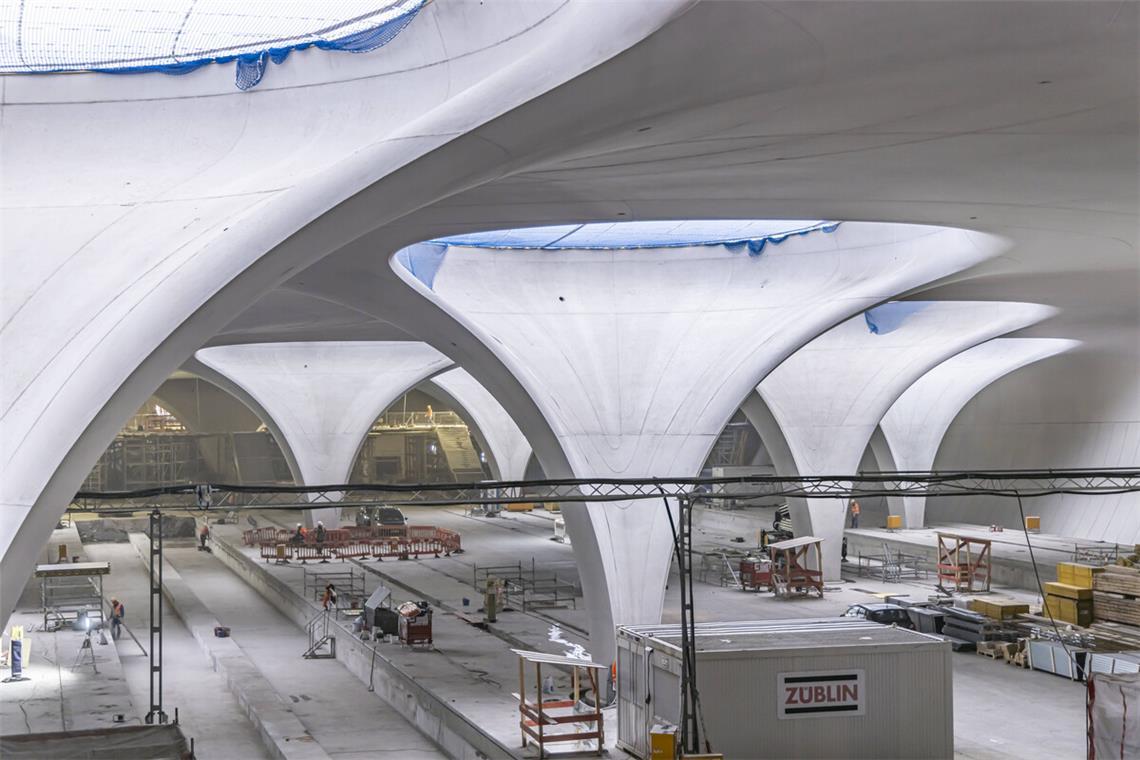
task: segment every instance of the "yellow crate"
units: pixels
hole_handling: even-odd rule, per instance
[[[1046,595],[1066,598],[1076,600],[1092,600],[1092,589],[1080,586],[1056,582],[1045,582],[1044,587]]]
[[[1030,515],[1025,517],[1025,529],[1031,531],[1040,531],[1041,524],[1041,520],[1040,516],[1034,516]]]
[[[1071,563],[1062,562],[1057,564],[1057,581],[1067,585],[1073,585],[1074,576],[1072,570]]]
[[[535,505],[532,503],[511,503],[504,505],[507,512],[528,512],[533,511]]]
[[[1029,605],[1012,599],[993,598],[988,600],[974,599],[969,601],[969,609],[973,611],[996,620],[1006,620],[1014,618],[1018,614],[1029,612]]]
[[[1086,588],[1092,588],[1092,582],[1093,576],[1104,572],[1103,567],[1067,562],[1057,564],[1057,579],[1059,583]]]
[[[887,518],[886,526],[888,530],[897,530],[902,528],[902,515],[897,515],[889,514]]]
[[[1092,623],[1093,613],[1091,601],[1076,600],[1049,595],[1045,596],[1045,611],[1057,621],[1085,627]]]
[[[656,725],[650,730],[650,760],[675,760],[677,739],[676,728]]]
[[[988,616],[998,620],[1006,620],[1014,618],[1016,615],[1029,612],[1029,604],[1010,599],[997,599],[986,602],[989,610]]]

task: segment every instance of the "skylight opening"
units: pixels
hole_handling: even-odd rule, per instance
[[[819,231],[832,233],[838,226],[838,222],[819,220],[728,220],[696,221],[692,220],[600,223],[550,226],[493,231],[459,235],[436,239],[428,242],[449,246],[502,249],[559,250],[569,249],[599,250],[688,247],[702,245],[748,246],[751,251],[757,253],[768,243],[778,243],[790,237]]]
[[[238,61],[238,87],[259,77],[269,59],[279,64],[291,51],[310,47],[363,53],[387,43],[409,23],[427,0],[281,0],[254,2],[244,0],[25,0],[0,4],[0,73],[42,73],[77,71],[186,73],[206,64]],[[258,68],[253,78],[250,67]]]

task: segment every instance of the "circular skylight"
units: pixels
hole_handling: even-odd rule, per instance
[[[166,70],[178,74],[202,64],[246,56],[274,55],[277,60],[292,50],[313,45],[356,52],[372,49],[387,41],[412,18],[426,0],[169,0],[6,0],[0,3],[0,73],[100,70]]]
[[[718,220],[714,221],[665,221],[597,223],[526,228],[467,234],[437,239],[429,242],[451,246],[503,249],[533,249],[548,250],[571,249],[620,249],[686,247],[697,245],[733,244],[748,245],[755,250],[769,242],[778,243],[790,236],[818,231],[833,231],[839,223],[819,220]]]

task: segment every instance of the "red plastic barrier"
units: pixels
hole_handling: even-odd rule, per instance
[[[258,545],[275,541],[277,538],[277,529],[271,528],[261,528],[245,530],[242,534],[242,540],[243,544],[249,546]]]
[[[294,547],[295,558],[303,562],[310,560],[320,561],[327,558],[327,547],[323,547],[319,548],[314,545],[307,544]]]
[[[349,558],[362,558],[370,556],[373,548],[371,542],[366,540],[347,541],[346,543],[333,547],[333,555],[343,561]]]

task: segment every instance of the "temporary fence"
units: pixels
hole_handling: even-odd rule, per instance
[[[268,562],[309,561],[326,562],[333,558],[341,560],[371,558],[379,560],[390,557],[403,559],[426,556],[448,556],[462,550],[459,532],[433,526],[373,526],[331,529],[326,532],[323,540],[318,542],[313,531],[309,531],[302,541],[290,530],[263,528],[245,530],[242,535],[243,544],[258,547],[261,558]]]

